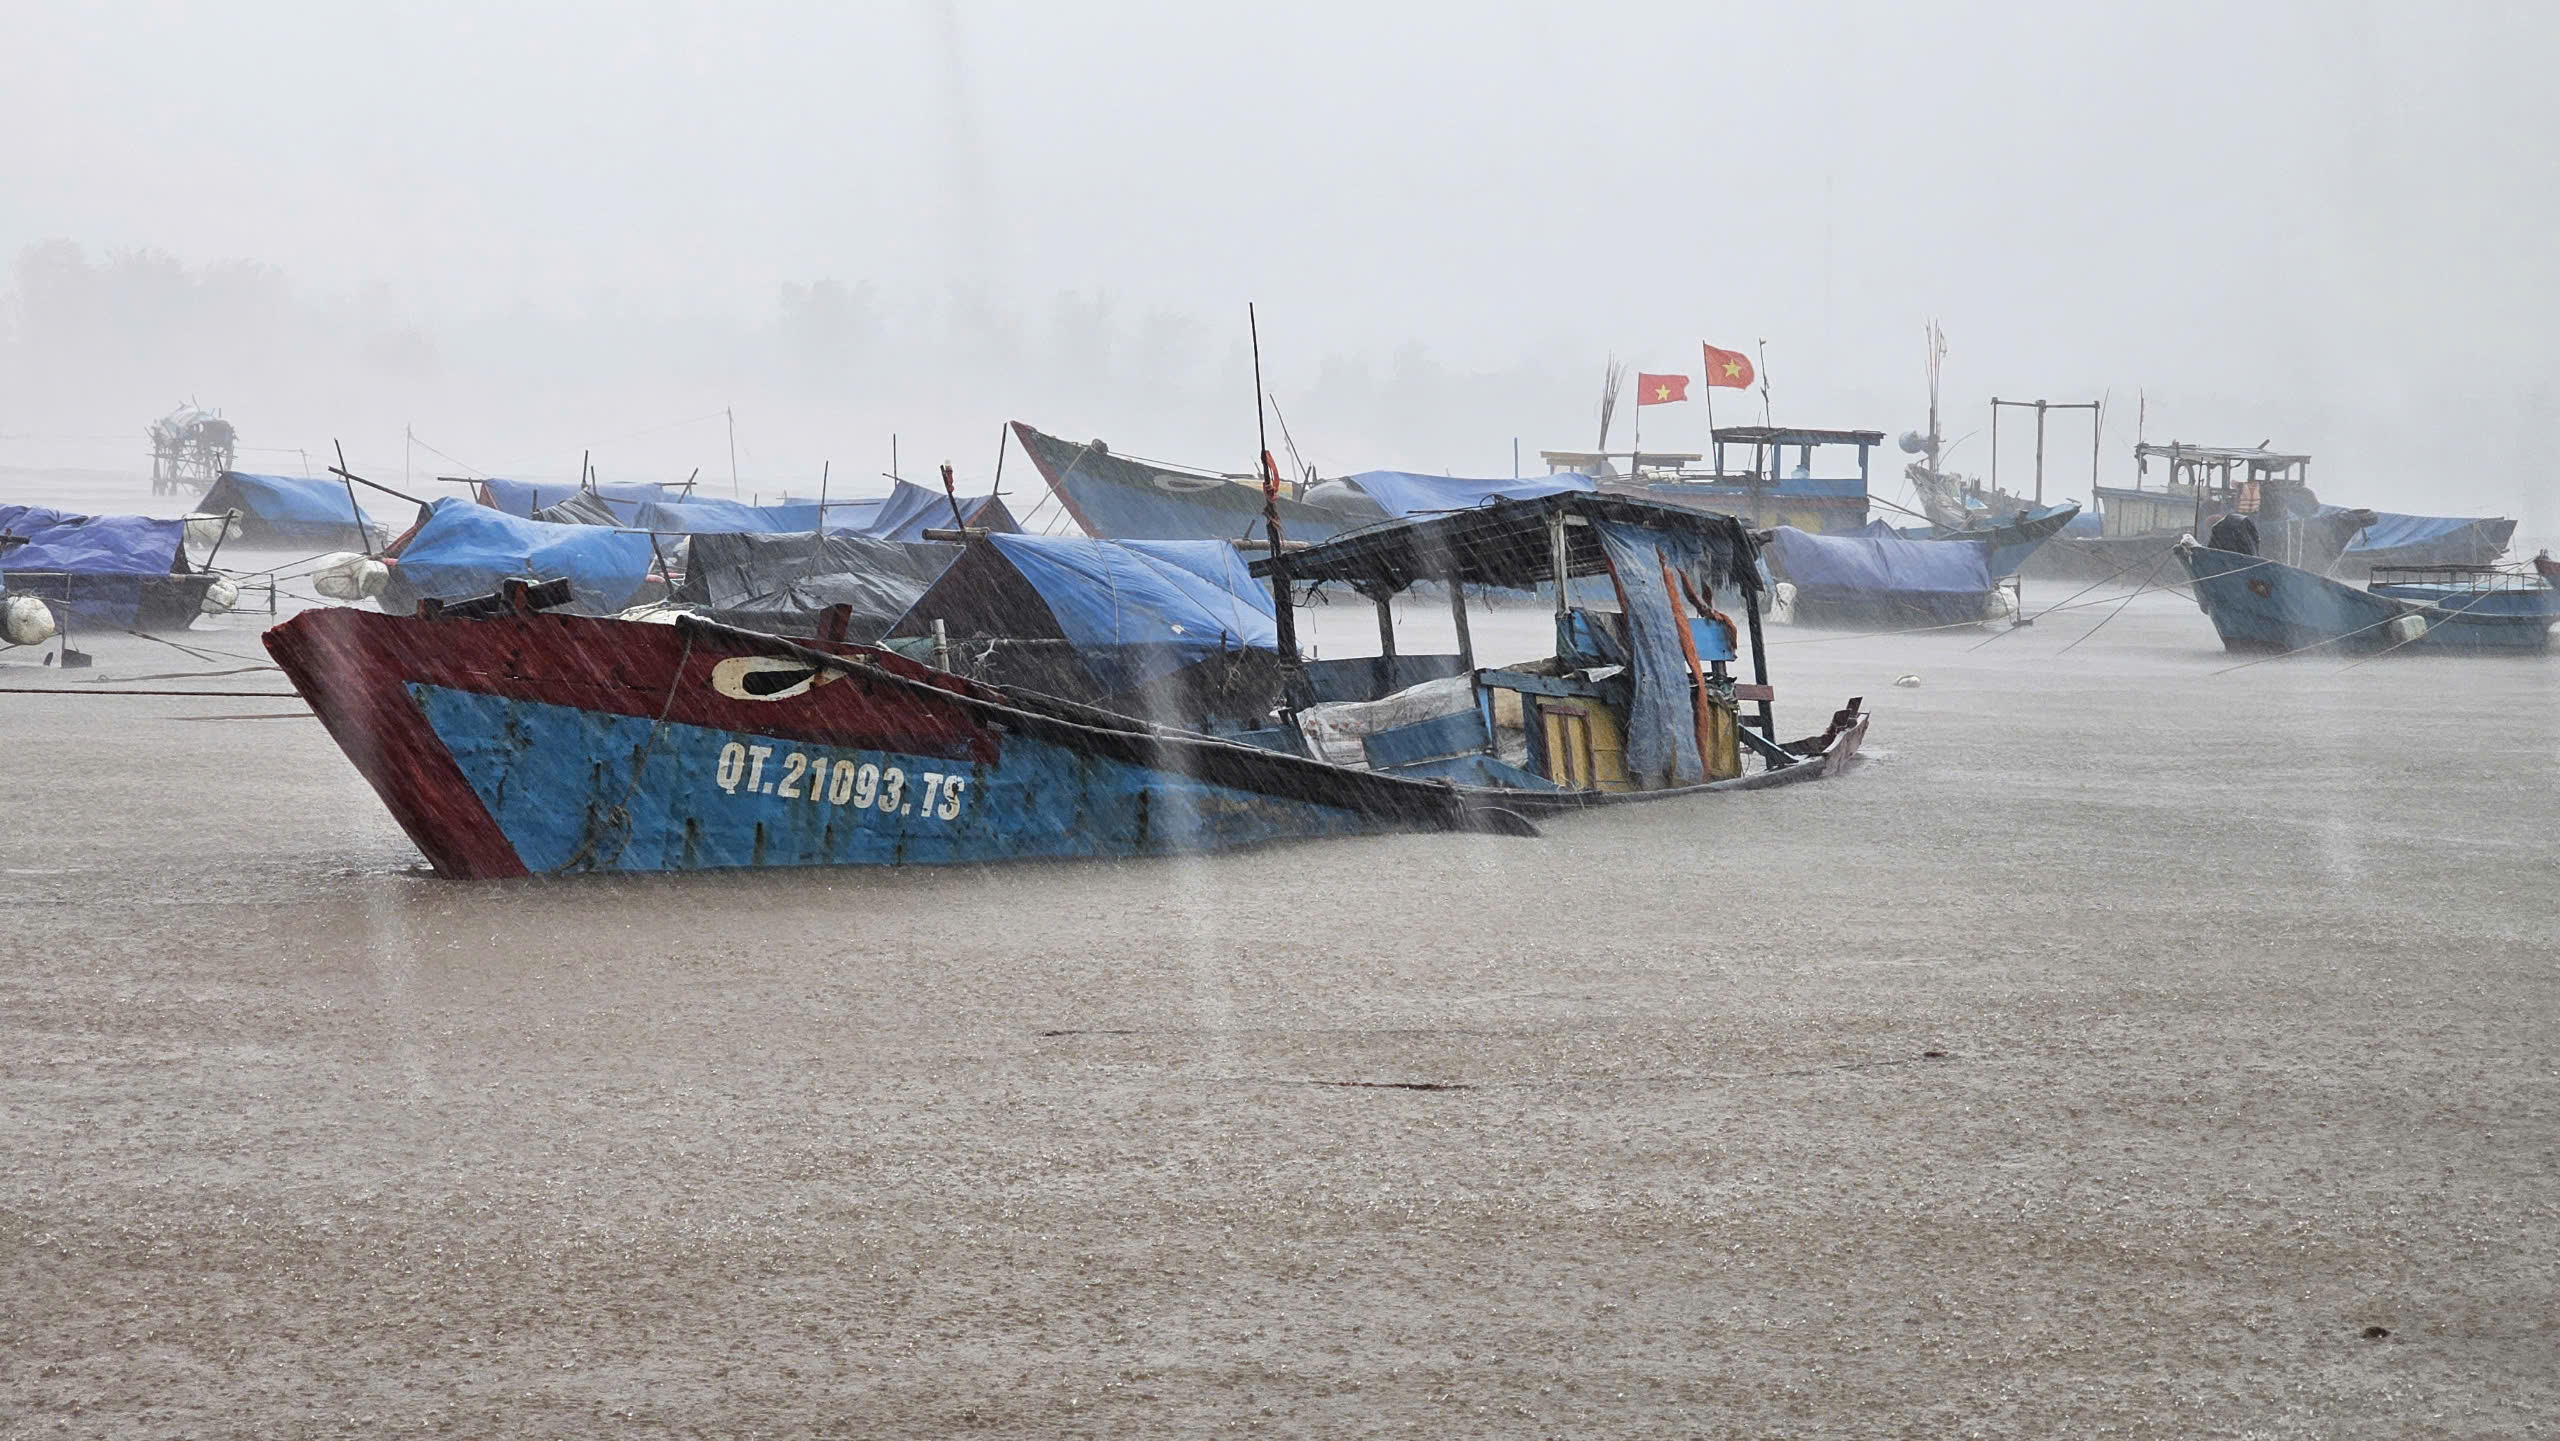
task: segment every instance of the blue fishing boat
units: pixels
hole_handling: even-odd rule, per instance
[[[2047,507],[2028,507],[2000,521],[1983,514],[1968,515],[1963,526],[1949,526],[1936,524],[1899,528],[1889,532],[1910,539],[1980,544],[1985,548],[1987,572],[1994,583],[2012,577],[2039,548],[2068,529],[2078,517],[2081,509],[2075,501]]]
[[[1073,442],[1050,436],[1017,422],[1010,427],[1070,518],[1088,538],[1114,540],[1237,541],[1261,536],[1265,502],[1258,477],[1217,473],[1116,454],[1102,441]],[[1587,474],[1556,474],[1523,478],[1467,478],[1376,470],[1295,485],[1275,503],[1286,541],[1314,542],[1377,523],[1598,487]]]
[[[2435,566],[2379,566],[2369,570],[2368,588],[2375,594],[2441,609],[2485,615],[2498,614],[2560,619],[2560,588],[2548,577],[2526,568],[2508,569],[2482,565],[2443,565]]]
[[[1010,429],[1068,516],[1085,535],[1095,539],[1233,541],[1261,533],[1265,503],[1259,476],[1223,474],[1117,454],[1103,440],[1069,441],[1013,421]],[[1323,540],[1365,521],[1337,509],[1283,494],[1275,505],[1288,540]]]
[[[267,632],[268,651],[440,874],[464,877],[736,867],[941,864],[1151,855],[1399,829],[1535,833],[1534,818],[1623,801],[1756,788],[1836,775],[1855,759],[1867,722],[1855,700],[1809,738],[1774,741],[1765,661],[1755,647],[1750,686],[1730,674],[1737,627],[1713,606],[1737,596],[1758,632],[1756,559],[1750,535],[1731,520],[1578,492],[1395,524],[1261,562],[1278,586],[1342,582],[1384,601],[1421,578],[1446,581],[1463,618],[1465,587],[1609,576],[1624,610],[1559,609],[1557,654],[1535,665],[1477,668],[1460,625],[1459,655],[1308,663],[1283,652],[1275,707],[1257,730],[1223,736],[982,681],[826,632],[808,644],[688,616],[666,626],[555,613],[573,587],[508,580],[494,595],[396,617],[349,609],[310,610]]]
[[[2422,582],[2397,595],[2382,587],[2366,589],[2247,552],[2182,542],[2174,551],[2190,577],[2199,605],[2212,620],[2228,651],[2282,654],[2318,649],[2353,654],[2417,651],[2526,654],[2547,651],[2552,623],[2560,614],[2543,595],[2485,586],[2465,590]]]

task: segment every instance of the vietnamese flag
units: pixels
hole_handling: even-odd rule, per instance
[[[1744,353],[1723,350],[1713,346],[1702,344],[1707,385],[1711,387],[1748,388],[1754,383],[1755,373],[1750,359]]]
[[[1644,405],[1686,401],[1688,378],[1684,375],[1659,375],[1638,373],[1637,404]]]

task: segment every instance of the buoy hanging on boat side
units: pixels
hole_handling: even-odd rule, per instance
[[[239,540],[243,533],[238,510],[218,515],[201,515],[185,520],[185,544],[196,550],[210,550],[220,544]]]
[[[0,638],[12,645],[23,646],[39,645],[52,638],[58,630],[50,610],[40,599],[23,596],[0,597]]]
[[[200,613],[208,615],[221,615],[233,609],[238,599],[238,585],[227,577],[217,577],[208,586],[200,603]]]
[[[341,601],[354,601],[380,596],[388,583],[389,569],[383,562],[357,553],[342,552],[324,558],[310,575],[315,591],[324,598]]]

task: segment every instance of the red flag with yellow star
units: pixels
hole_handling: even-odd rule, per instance
[[[1752,363],[1746,355],[1702,344],[1707,386],[1749,389],[1755,379]]]
[[[1637,404],[1645,405],[1685,401],[1688,378],[1684,375],[1661,375],[1638,373]]]

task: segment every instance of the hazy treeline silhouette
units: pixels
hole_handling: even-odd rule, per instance
[[[418,316],[384,286],[352,297],[307,294],[277,267],[244,260],[190,265],[154,248],[99,253],[56,239],[18,255],[2,307],[8,399],[0,434],[83,465],[130,464],[110,443],[187,399],[226,412],[253,449],[319,449],[341,436],[377,471],[404,427],[480,469],[571,472],[586,445],[616,474],[727,473],[725,410],[735,409],[748,483],[797,484],[824,459],[856,485],[886,469],[890,434],[903,433],[905,468],[925,474],[946,452],[971,474],[992,467],[998,423],[1014,418],[1073,434],[1100,433],[1129,451],[1244,471],[1254,445],[1252,370],[1241,305],[1230,323],[1073,292],[1028,307],[964,286],[923,294],[831,278],[781,285],[768,310],[747,316],[689,313],[654,296]],[[1597,367],[1565,362],[1484,372],[1452,369],[1419,343],[1379,358],[1342,354],[1267,356],[1278,412],[1271,443],[1287,462],[1281,420],[1308,463],[1333,472],[1379,465],[1507,467],[1514,430],[1534,471],[1537,447],[1590,443]]]
[[[1242,471],[1253,463],[1252,371],[1242,314],[1216,318],[1124,303],[1108,292],[1062,292],[1037,305],[967,285],[924,291],[834,277],[782,284],[766,308],[742,315],[688,308],[679,297],[593,293],[545,304],[421,314],[387,284],[353,294],[314,294],[278,267],[244,259],[190,265],[156,248],[98,251],[57,239],[21,251],[0,301],[0,464],[140,469],[143,426],[188,399],[222,411],[242,429],[243,463],[291,470],[342,439],[360,470],[572,476],[584,449],[608,477],[727,479],[728,413],[734,410],[743,487],[806,490],[826,462],[848,494],[880,486],[896,433],[906,475],[924,477],[945,457],[974,479],[993,468],[999,424],[1011,418],[1156,458]],[[1601,352],[1562,344],[1499,367],[1472,367],[1413,341],[1379,356],[1327,349],[1265,315],[1266,369],[1276,407],[1272,446],[1330,475],[1379,466],[1481,474],[1507,473],[1516,437],[1524,470],[1539,471],[1538,448],[1592,443]],[[2465,507],[2520,515],[2530,535],[2548,534],[2550,390],[2523,377],[2505,388],[2414,391],[2398,411],[2334,400],[2148,393],[2150,437],[2300,447],[2321,455],[2312,480],[2330,498],[2388,508]],[[1916,347],[1910,384],[1862,385],[1776,358],[1779,420],[1900,431],[1922,419]],[[1959,468],[1986,467],[1980,396],[1958,384],[1947,397]],[[1700,449],[1706,421],[1696,404],[1646,414],[1647,447]],[[2076,422],[2055,432],[2050,473],[2055,494],[2084,493],[2088,440]],[[2109,484],[2125,480],[2138,400],[2113,390],[2103,460]],[[2030,459],[2024,427],[2003,432],[2004,480],[2020,483]],[[1719,395],[1720,423],[1757,421],[1757,395]],[[1899,456],[1888,451],[1877,464],[1876,493],[1900,498]],[[1643,366],[1692,369],[1678,351],[1626,357]],[[1628,444],[1632,406],[1622,406],[1613,444]],[[2469,423],[2448,435],[2433,417],[2451,414]]]

